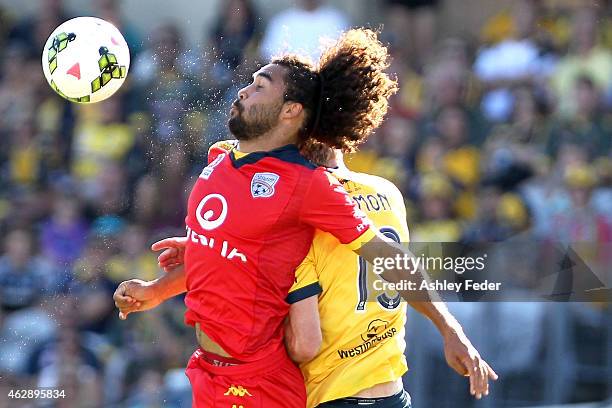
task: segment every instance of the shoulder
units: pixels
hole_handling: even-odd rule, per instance
[[[235,148],[237,146],[238,142],[237,140],[222,140],[224,141],[219,141],[210,146],[209,150],[208,151],[209,154],[213,153],[220,154],[218,153],[228,152]]]
[[[397,186],[392,182],[382,177],[365,173],[350,172],[350,180],[355,183],[364,185],[373,189],[380,193],[387,194],[395,198],[397,198],[403,201],[403,196],[401,192]]]
[[[327,186],[332,186],[341,185],[341,179],[332,172],[323,167],[313,167],[309,173],[311,181],[311,185],[318,187]]]
[[[214,143],[209,149],[208,152],[208,163],[210,163],[220,155],[224,153],[227,154],[237,146],[238,140],[225,140]]]

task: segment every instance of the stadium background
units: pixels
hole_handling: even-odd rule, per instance
[[[148,244],[161,237],[183,233],[185,196],[204,163],[208,145],[226,137],[225,118],[228,104],[264,55],[272,51],[282,23],[277,14],[310,2],[232,0],[227,2],[155,1],[1,0],[0,5],[0,277],[0,407],[21,405],[5,397],[10,389],[45,387],[65,389],[69,397],[56,405],[70,407],[189,407],[189,388],[182,371],[195,343],[193,332],[182,324],[182,299],[173,300],[156,310],[119,321],[110,296],[119,281],[133,277],[151,279],[159,273]],[[388,177],[403,189],[413,241],[492,242],[521,234],[538,240],[585,241],[609,248],[612,237],[612,34],[612,2],[569,0],[464,1],[452,0],[344,1],[321,1],[321,9],[294,27],[310,32],[325,31],[329,24],[383,27],[382,38],[390,44],[401,89],[383,128],[348,162],[351,168]],[[501,376],[490,397],[478,402],[470,399],[467,384],[444,364],[440,339],[433,326],[411,311],[407,331],[409,372],[404,379],[417,407],[468,407],[537,406],[607,400],[612,394],[612,326],[609,305],[532,303],[467,303],[450,305],[483,355]],[[41,47],[54,26],[76,15],[95,15],[115,22],[131,46],[132,62],[127,82],[117,96],[94,106],[77,106],[61,101],[45,83],[40,65]],[[610,271],[609,257],[595,260]]]

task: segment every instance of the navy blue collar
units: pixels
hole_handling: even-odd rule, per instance
[[[261,151],[249,153],[247,155],[237,159],[234,152],[235,148],[231,150],[229,155],[233,165],[235,168],[239,168],[247,164],[253,164],[266,157],[272,157],[287,162],[301,165],[313,169],[318,168],[301,154],[298,148],[295,144],[289,144],[269,151]]]

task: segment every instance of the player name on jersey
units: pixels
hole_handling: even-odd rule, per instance
[[[363,210],[372,211],[391,211],[391,206],[387,197],[385,194],[377,193],[376,195],[372,194],[362,195],[364,194],[352,195],[353,200],[357,203],[359,208]]]

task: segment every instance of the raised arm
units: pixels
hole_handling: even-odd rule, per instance
[[[470,378],[470,393],[478,399],[487,395],[489,391],[488,379],[497,380],[498,376],[485,360],[480,355],[465,334],[460,324],[448,310],[445,304],[440,300],[435,291],[421,292],[402,290],[400,294],[413,308],[431,320],[443,337],[446,362],[459,374]],[[377,258],[390,259],[403,258],[404,256],[415,257],[412,253],[379,233],[355,252],[374,265]],[[409,281],[414,282],[415,287],[420,287],[422,280],[429,280],[425,271],[405,268],[413,264],[407,262],[402,269],[394,262],[389,262],[381,275],[386,281],[392,282]]]
[[[113,296],[116,306],[119,310],[119,318],[125,320],[129,313],[144,311],[154,308],[168,299],[182,293],[186,292],[186,279],[183,261],[185,242],[184,237],[162,239],[151,246],[154,251],[164,250],[158,258],[159,265],[164,270],[165,274],[159,278],[151,281],[144,281],[137,279],[132,279],[120,283]]]

